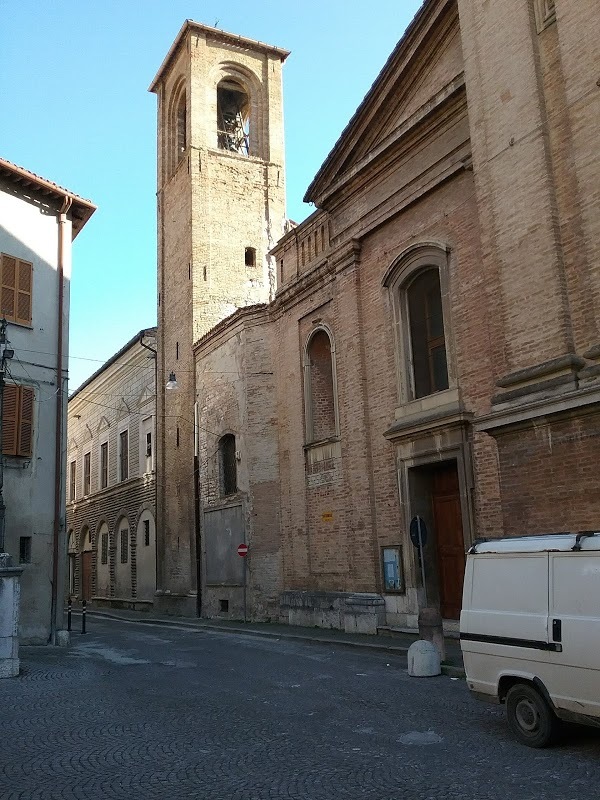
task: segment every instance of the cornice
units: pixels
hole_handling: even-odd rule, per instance
[[[354,190],[358,186],[370,183],[387,170],[391,165],[404,157],[407,153],[440,129],[444,129],[466,113],[467,103],[464,73],[460,73],[427,102],[416,111],[372,150],[355,163],[313,200],[319,207],[329,211],[333,197],[337,205],[339,198],[350,186]]]

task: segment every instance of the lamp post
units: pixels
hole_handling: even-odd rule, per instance
[[[14,357],[14,352],[9,346],[6,334],[7,321],[4,317],[0,322],[0,553],[5,553],[5,510],[6,508],[3,497],[3,478],[4,472],[3,468],[4,464],[3,457],[3,438],[2,434],[3,422],[3,399],[4,395],[6,362]]]

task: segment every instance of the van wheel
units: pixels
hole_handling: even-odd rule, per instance
[[[518,741],[528,746],[536,748],[542,748],[550,745],[557,740],[559,731],[559,721],[541,694],[529,684],[518,683],[511,687],[506,696],[506,707],[508,724]]]

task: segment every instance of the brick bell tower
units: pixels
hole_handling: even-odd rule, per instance
[[[276,266],[268,253],[284,232],[285,206],[282,65],[289,52],[187,20],[182,27],[149,89],[158,96],[158,167],[157,172],[158,270],[157,437],[157,609],[176,614],[200,614],[197,596],[197,545],[199,533],[199,502],[197,496],[196,430],[201,421],[196,418],[196,383],[193,345],[200,337],[240,307],[270,301],[276,289]],[[171,373],[175,373],[178,389],[165,389]]]

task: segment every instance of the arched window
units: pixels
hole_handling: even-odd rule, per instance
[[[238,489],[237,484],[236,440],[234,434],[226,434],[220,439],[218,448],[219,458],[220,495],[224,497],[236,493]]]
[[[415,398],[420,398],[449,388],[442,302],[439,272],[437,268],[430,268],[419,272],[406,288],[406,303],[408,312],[414,394]]]
[[[108,597],[110,593],[110,538],[108,524],[103,520],[98,529],[96,536],[97,549],[96,566],[96,589],[97,595],[104,597]]]
[[[183,90],[178,102],[176,110],[176,139],[177,161],[179,161],[183,156],[187,148],[187,117],[186,94]]]
[[[175,171],[187,152],[188,140],[188,120],[187,95],[184,78],[180,78],[174,88],[169,100],[168,115],[168,133],[166,156],[168,175],[172,175]]]
[[[93,577],[92,573],[93,567],[93,558],[91,537],[89,528],[86,524],[82,530],[80,536],[80,593],[83,600],[91,600],[92,596],[93,582]]]
[[[449,249],[442,244],[427,242],[410,246],[391,265],[383,279],[383,285],[388,288],[394,316],[394,320],[399,396],[401,404],[413,401],[450,389],[456,392],[457,382],[451,342],[450,273]],[[448,396],[440,397],[440,402],[448,402]]]
[[[69,595],[75,595],[76,591],[76,573],[77,551],[74,531],[71,528],[68,533],[68,561],[69,573],[68,577]]]
[[[241,84],[230,78],[225,78],[217,85],[217,116],[218,148],[246,156],[248,156],[250,149],[250,104],[248,94]]]
[[[307,442],[316,442],[336,436],[337,432],[337,408],[332,343],[328,332],[320,327],[310,338],[307,346],[305,368],[306,426]]]

